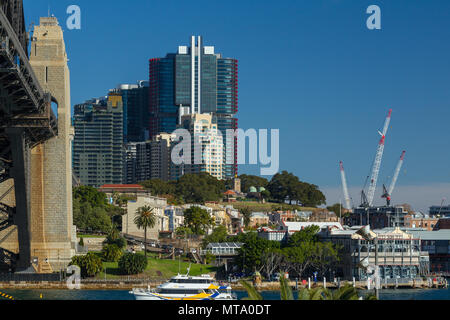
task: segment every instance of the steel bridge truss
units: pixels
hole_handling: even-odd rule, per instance
[[[31,184],[30,165],[31,149],[53,137],[57,136],[57,118],[52,110],[52,102],[59,104],[50,94],[45,92],[40,85],[28,60],[28,37],[25,28],[22,0],[0,0],[0,183],[10,179],[14,179],[14,185],[16,208],[9,207],[1,202],[4,197],[0,193],[0,232],[13,224],[17,225],[19,241],[19,268],[26,269],[31,265],[30,248],[30,206]]]

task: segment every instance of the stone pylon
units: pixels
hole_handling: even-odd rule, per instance
[[[55,17],[40,18],[40,25],[35,26],[31,44],[30,63],[44,91],[48,92],[57,100],[58,136],[34,148],[31,152],[31,253],[34,268],[40,273],[48,273],[65,269],[75,252],[76,238],[73,225],[72,200],[72,151],[71,144],[74,134],[71,121],[70,76],[63,32]]]

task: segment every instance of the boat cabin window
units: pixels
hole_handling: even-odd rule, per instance
[[[181,290],[177,289],[162,289],[158,292],[161,294],[193,294],[193,295],[202,293],[203,290],[193,289],[185,289]]]
[[[211,280],[205,279],[197,279],[199,280],[191,279],[171,279],[170,282],[172,283],[176,283],[193,284],[210,284],[211,282]]]

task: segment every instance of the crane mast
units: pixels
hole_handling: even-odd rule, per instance
[[[388,131],[391,119],[392,109],[390,109],[384,125],[383,132],[379,132],[381,138],[379,142],[375,159],[372,171],[371,177],[370,184],[367,196],[367,202],[370,208],[373,205],[374,197],[381,165],[382,160],[384,151],[386,135]]]
[[[347,185],[345,172],[344,170],[343,163],[341,160],[340,164],[340,168],[342,184],[344,195],[346,207],[346,209],[351,209],[351,203]]]
[[[388,190],[384,184],[383,187],[383,193],[382,198],[386,198],[387,203],[388,208],[390,206],[392,194],[395,188],[401,169],[402,168],[406,151],[403,151],[401,156],[394,173],[394,174]]]
[[[395,188],[400,172],[403,165],[406,152],[407,151],[403,151],[397,166],[392,180],[390,186],[388,190],[389,195],[392,196],[392,194]]]

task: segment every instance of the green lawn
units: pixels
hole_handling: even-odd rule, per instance
[[[182,258],[180,263],[179,260],[167,260],[159,259],[154,255],[148,255],[148,265],[145,271],[141,274],[133,277],[144,278],[161,279],[157,272],[160,271],[163,279],[168,279],[178,274],[178,272],[185,274],[190,264],[189,262],[184,262]],[[124,277],[123,275],[120,275],[117,262],[104,262],[102,267],[106,268],[106,279],[114,279]],[[191,265],[190,275],[196,276],[207,273],[216,272],[217,268],[209,265],[192,264]],[[96,278],[103,279],[105,278],[105,274],[103,270]],[[144,253],[136,253],[140,255]]]
[[[77,234],[77,237],[82,238],[104,238],[107,236],[103,235],[98,235],[82,234]]]
[[[319,209],[315,208],[312,208],[302,207],[295,205],[282,204],[272,203],[264,203],[264,204],[252,201],[239,201],[234,203],[228,204],[230,203],[223,203],[226,205],[232,205],[235,209],[239,210],[243,208],[248,207],[251,211],[256,212],[269,212],[278,207],[283,206],[283,208],[290,210],[307,211],[315,211]]]

